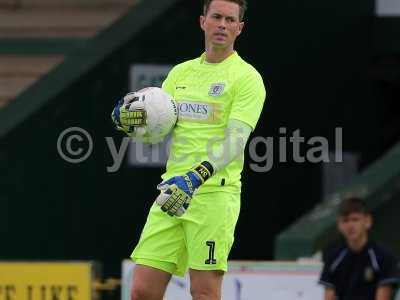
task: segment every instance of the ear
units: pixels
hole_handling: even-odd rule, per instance
[[[367,230],[370,230],[372,227],[373,223],[373,219],[371,215],[367,215],[366,222],[366,226]]]
[[[201,29],[204,31],[204,27],[205,17],[201,15],[199,19]]]
[[[242,31],[244,26],[244,22],[240,22],[238,26],[237,36],[239,36],[240,35]]]

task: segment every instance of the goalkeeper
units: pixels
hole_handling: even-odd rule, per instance
[[[234,42],[241,32],[244,24],[243,17],[246,7],[246,0],[205,0],[203,14],[200,18],[200,25],[205,35],[205,52],[198,58],[181,63],[172,69],[161,87],[177,101],[179,109],[178,121],[173,131],[170,153],[165,173],[161,176],[163,180],[158,186],[160,194],[151,208],[139,241],[131,256],[136,263],[132,292],[132,300],[161,300],[172,274],[183,276],[189,268],[192,298],[196,300],[213,300],[220,299],[223,274],[227,271],[227,262],[229,253],[234,240],[234,232],[240,209],[241,174],[244,163],[244,149],[250,133],[255,127],[261,112],[265,98],[265,88],[260,74],[249,64],[242,59],[234,49]],[[144,124],[146,113],[139,113],[143,108],[138,107],[134,114],[127,112],[123,102],[130,102],[129,95],[114,108],[113,119],[117,127],[125,131],[134,131]]]

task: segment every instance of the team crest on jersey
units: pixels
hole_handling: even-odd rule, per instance
[[[208,95],[214,97],[220,96],[223,92],[225,87],[225,83],[213,83],[210,88]]]
[[[364,273],[364,277],[365,281],[370,282],[374,280],[374,270],[370,267],[366,267]]]

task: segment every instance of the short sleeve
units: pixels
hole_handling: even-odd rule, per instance
[[[323,266],[320,277],[319,282],[319,284],[324,286],[326,288],[335,288],[335,284],[333,279],[333,275],[330,269],[332,261],[332,259],[330,254],[326,252],[324,252],[323,257]]]
[[[239,79],[235,87],[235,95],[232,106],[231,112],[229,118],[232,119],[236,119],[246,123],[251,126],[252,130],[256,129],[255,128],[262,110],[266,95],[265,89],[261,75],[255,71],[253,71],[248,75],[244,78]]]
[[[380,273],[379,271],[379,280],[378,285],[392,285],[396,286],[399,284],[400,280],[399,260],[393,255],[390,253],[385,253],[385,254],[382,261]]]
[[[333,273],[331,269],[332,265],[337,257],[337,253],[336,248],[332,249],[333,248],[326,248],[322,253],[322,257],[323,265],[320,278],[318,283],[326,288],[330,288],[335,289],[336,285],[336,283],[334,279]]]
[[[176,78],[177,68],[175,67],[173,68],[172,68],[163,82],[161,88],[170,95],[174,98],[175,88],[176,82]]]

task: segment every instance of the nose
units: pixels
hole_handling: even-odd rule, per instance
[[[225,29],[226,27],[226,22],[224,18],[221,18],[220,23],[219,21],[218,28],[221,29]]]

